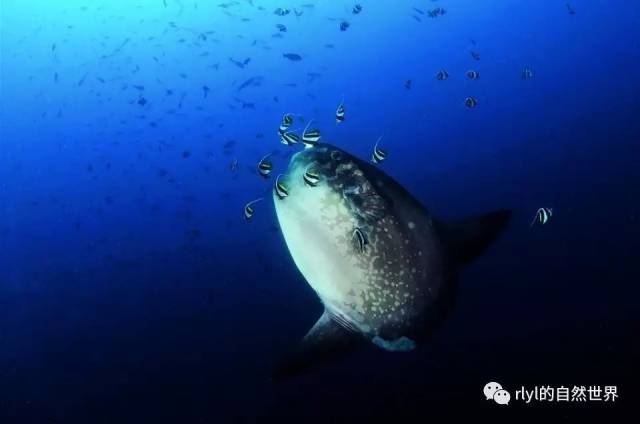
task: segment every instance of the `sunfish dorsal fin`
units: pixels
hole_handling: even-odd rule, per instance
[[[274,379],[280,380],[285,378],[294,376],[310,369],[319,364],[339,358],[357,349],[365,342],[365,338],[358,332],[351,331],[333,319],[330,313],[325,310],[320,318],[303,339],[297,349],[285,357],[279,364],[274,372]]]

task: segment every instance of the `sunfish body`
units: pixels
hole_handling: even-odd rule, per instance
[[[328,144],[319,144],[293,155],[286,175],[279,179],[288,188],[286,197],[274,191],[274,203],[281,230],[293,260],[309,284],[316,292],[325,308],[325,312],[303,340],[300,348],[283,362],[276,374],[281,375],[296,373],[326,359],[352,350],[363,343],[370,342],[388,351],[404,351],[413,349],[443,317],[454,291],[456,268],[481,253],[506,225],[510,215],[509,211],[497,211],[449,226],[432,219],[427,210],[398,183],[378,168]],[[319,181],[311,186],[304,176],[311,170],[320,175]]]

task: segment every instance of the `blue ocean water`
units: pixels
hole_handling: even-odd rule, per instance
[[[0,11],[0,423],[230,422],[425,421],[442,416],[525,419],[552,416],[568,420],[620,416],[634,396],[638,356],[638,272],[640,224],[640,80],[640,5],[631,1],[402,0],[390,1],[131,0],[91,1],[1,0]],[[295,114],[293,127],[300,131],[312,119],[325,140],[368,161],[378,137],[389,156],[379,167],[401,183],[437,217],[445,221],[507,207],[514,212],[508,228],[481,258],[462,270],[455,308],[429,342],[406,354],[367,349],[284,382],[272,381],[273,366],[300,340],[322,313],[322,305],[291,260],[270,199],[256,204],[252,220],[242,220],[246,202],[270,194],[274,179],[261,179],[255,168],[261,157],[273,151],[274,175],[284,172],[291,153],[302,147],[281,145],[276,131],[285,113]],[[618,403],[496,405],[482,397],[483,384],[494,380],[512,389],[537,385],[617,385]],[[554,211],[547,224],[530,226],[538,208]],[[334,113],[343,101],[346,120],[337,125]],[[435,78],[440,69],[450,74],[446,81]],[[475,107],[464,106],[467,96],[478,100]],[[480,79],[467,78],[468,70],[479,71]]]

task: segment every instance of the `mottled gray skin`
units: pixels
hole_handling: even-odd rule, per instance
[[[289,186],[289,196],[281,200],[274,193],[274,201],[283,232],[291,253],[302,273],[321,298],[330,317],[345,328],[359,332],[379,346],[389,350],[409,350],[420,337],[426,334],[428,325],[438,319],[441,314],[442,295],[448,291],[452,277],[437,230],[426,209],[400,185],[374,165],[360,160],[342,150],[328,144],[321,144],[316,147],[304,150],[293,157],[286,175],[280,180]],[[321,183],[315,188],[302,183],[302,175],[308,167],[320,171]],[[324,279],[320,271],[313,268],[315,262],[304,255],[318,259],[317,263],[338,264],[333,277]],[[368,244],[363,252],[359,249],[353,234],[354,228],[358,228],[367,236]],[[308,244],[301,243],[301,233],[310,238]],[[298,222],[304,222],[305,228],[297,228]]]

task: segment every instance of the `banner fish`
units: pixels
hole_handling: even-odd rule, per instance
[[[372,157],[371,159],[374,164],[378,164],[385,160],[387,156],[387,152],[385,150],[378,148],[379,141],[383,138],[379,137],[375,144],[373,151]]]
[[[318,143],[321,138],[321,132],[317,129],[308,129],[313,120],[309,121],[302,134],[302,142],[306,148],[314,147]]]
[[[284,174],[280,174],[276,179],[276,181],[274,187],[274,191],[278,198],[282,200],[283,199],[289,195],[288,187],[286,183],[282,182],[280,182],[280,178]]]
[[[292,131],[288,131],[280,134],[280,139],[281,143],[287,145],[287,146],[291,146],[298,143],[300,141],[300,137]]]
[[[292,125],[293,119],[291,115],[291,114],[286,113],[288,114],[283,115],[283,117],[280,125],[279,130],[280,135],[284,134],[288,128]]]
[[[441,81],[446,80],[449,78],[449,75],[447,71],[443,69],[441,69],[436,75],[436,79]]]
[[[466,72],[467,77],[472,80],[476,80],[480,78],[480,75],[478,71],[472,70],[470,70]]]
[[[336,122],[339,123],[344,121],[345,119],[345,109],[343,103],[344,102],[341,102],[338,107],[336,113]]]
[[[244,208],[244,220],[248,220],[252,218],[255,212],[253,205],[258,202],[262,201],[264,199],[262,198],[258,198],[246,204]]]
[[[553,212],[551,208],[545,208],[543,207],[538,209],[530,225],[530,227],[532,227],[536,224],[543,225],[545,225],[552,216]]]
[[[259,161],[258,165],[258,169],[259,175],[265,178],[268,178],[272,172],[273,166],[272,162],[267,158],[272,155],[270,153],[266,155]]]
[[[305,183],[306,184],[311,187],[316,187],[320,180],[320,172],[315,169],[309,169],[309,167],[314,164],[309,164],[306,169],[304,174],[303,175],[303,179]]]

